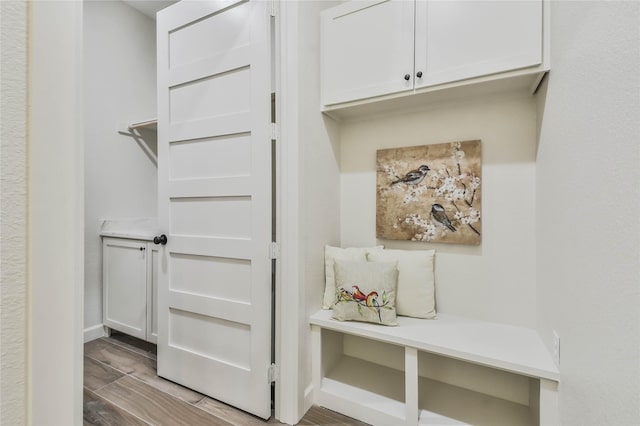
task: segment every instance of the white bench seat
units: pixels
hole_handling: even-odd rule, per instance
[[[313,340],[313,368],[316,403],[370,423],[379,424],[438,424],[460,424],[420,409],[419,383],[425,379],[418,376],[418,351],[425,352],[505,371],[539,380],[539,388],[532,393],[536,400],[530,402],[529,407],[534,411],[533,420],[524,424],[557,424],[557,387],[561,374],[539,336],[535,330],[441,314],[434,320],[398,317],[398,326],[393,327],[360,322],[333,320],[331,310],[320,310],[310,317]],[[333,342],[327,335],[327,340],[323,340],[323,330],[330,330],[332,334],[351,335],[403,347],[405,351],[405,371],[392,370],[388,374],[399,376],[405,384],[396,395],[376,395],[368,389],[360,389],[356,381],[338,377],[345,375],[338,370],[355,361],[346,356],[341,356],[322,344],[329,345]],[[395,407],[393,414],[382,408],[381,401],[387,401],[389,406]],[[383,371],[379,366],[375,371]]]

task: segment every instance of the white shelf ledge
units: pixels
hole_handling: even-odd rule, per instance
[[[416,349],[520,374],[531,377],[559,381],[560,373],[539,336],[535,330],[441,314],[434,320],[428,320],[405,317],[398,317],[398,326],[390,327],[358,322],[343,322],[332,319],[330,310],[321,310],[310,317],[310,323],[328,329]]]
[[[536,69],[534,70],[525,69],[449,83],[418,89],[414,92],[408,91],[325,106],[321,106],[321,112],[339,121],[351,120],[365,117],[370,118],[391,113],[408,112],[413,112],[419,109],[442,103],[482,96],[513,94],[529,95],[535,92],[546,71]]]

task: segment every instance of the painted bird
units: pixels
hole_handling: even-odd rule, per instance
[[[359,287],[354,285],[352,288],[352,296],[355,300],[362,301],[366,301],[367,297],[359,288]]]
[[[391,183],[393,185],[400,183],[405,183],[409,185],[416,185],[422,182],[430,169],[427,165],[421,165],[418,169],[409,171],[406,175]]]
[[[353,299],[351,292],[341,287],[339,290],[341,300],[348,301],[352,301]]]
[[[450,220],[446,214],[445,210],[443,206],[439,204],[433,204],[431,210],[431,215],[434,221],[454,232],[456,231],[456,228],[452,225]]]
[[[378,295],[378,293],[374,291],[371,291],[366,297],[366,305],[375,313],[377,313],[379,318],[380,322],[382,322],[381,317],[380,307],[377,299]]]

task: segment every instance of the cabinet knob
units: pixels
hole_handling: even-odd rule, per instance
[[[164,234],[162,234],[162,235],[154,237],[153,241],[157,246],[157,244],[166,245],[168,240],[167,241],[167,236]]]
[[[404,79],[407,81],[409,81],[411,77],[410,78],[410,74],[405,74]]]
[[[423,74],[422,71],[418,71],[416,75],[418,77],[416,78],[421,78]]]
[[[144,251],[145,249],[145,247],[140,247],[139,249],[140,251]]]

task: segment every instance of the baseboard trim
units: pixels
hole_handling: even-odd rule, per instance
[[[304,413],[306,413],[314,404],[314,388],[313,384],[309,384],[305,390],[304,395]]]
[[[87,328],[84,329],[84,343],[106,336],[103,324],[99,324],[94,326]]]

